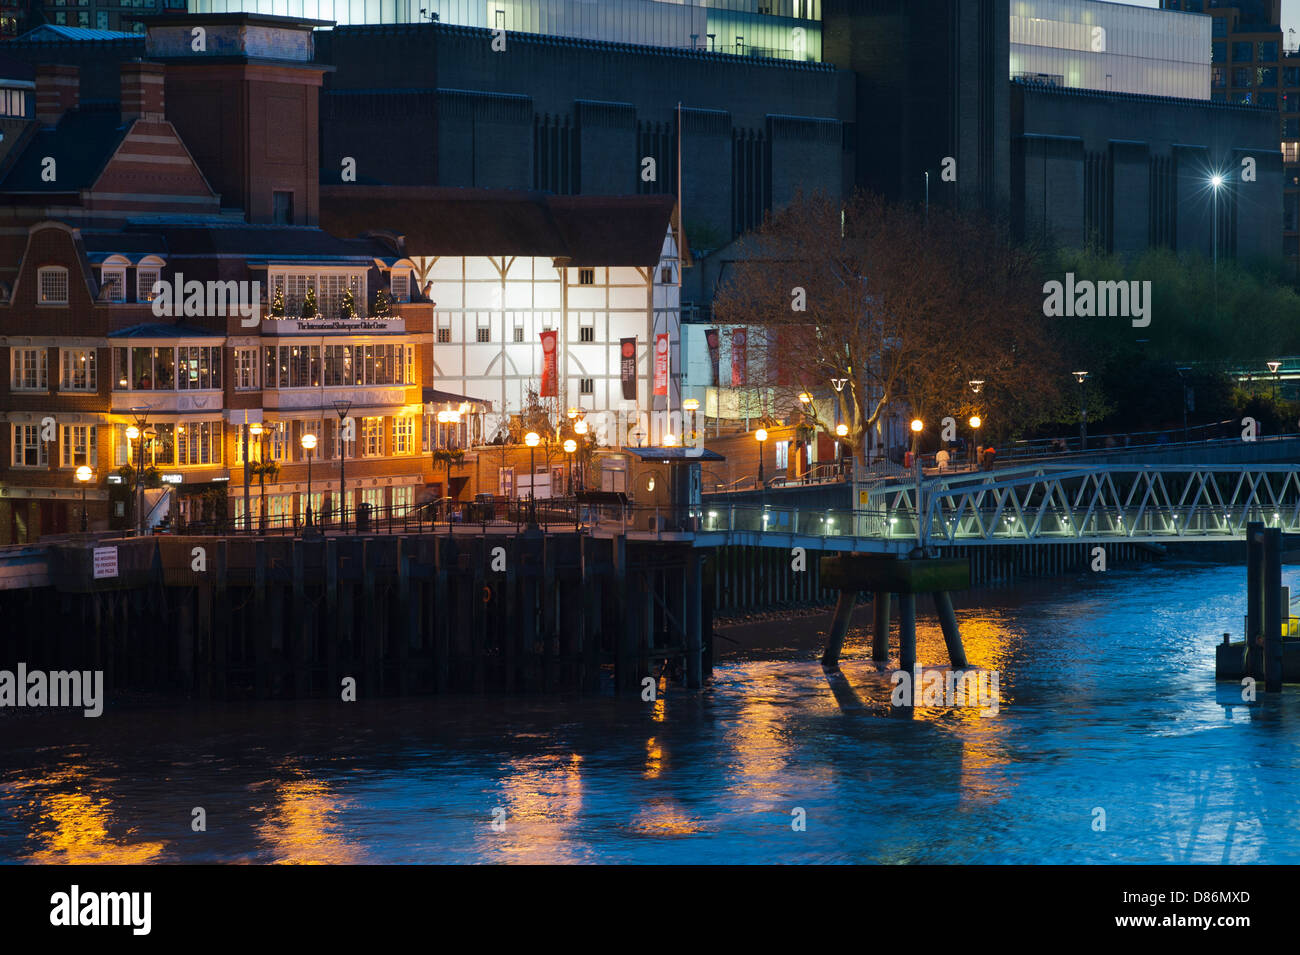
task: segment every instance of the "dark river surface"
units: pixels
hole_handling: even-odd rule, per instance
[[[890,679],[871,664],[861,629],[851,630],[840,683],[829,681],[817,661],[829,613],[760,626],[724,628],[712,686],[698,692],[671,687],[654,703],[608,697],[472,698],[109,707],[98,720],[45,711],[0,714],[0,859],[6,862],[707,863],[1299,863],[1300,859],[1300,686],[1243,705],[1239,688],[1212,680],[1216,635],[1242,630],[1244,568],[1170,562],[969,594],[957,605],[970,663],[999,673],[999,712],[934,707],[889,713]],[[923,665],[947,660],[936,622],[924,600],[917,651]],[[191,831],[193,808],[205,810],[207,831]],[[1298,587],[1300,568],[1284,568],[1284,583]]]

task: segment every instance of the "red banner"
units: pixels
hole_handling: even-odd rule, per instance
[[[654,373],[654,395],[667,395],[669,378],[669,334],[656,334]]]
[[[543,366],[539,397],[557,397],[557,330],[541,331],[541,340],[543,356]]]
[[[747,329],[742,327],[733,329],[732,336],[731,359],[731,387],[743,387],[746,383],[747,349]]]

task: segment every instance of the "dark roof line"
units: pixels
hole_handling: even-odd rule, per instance
[[[1036,83],[1025,79],[1013,78],[1010,82],[1027,90],[1038,93],[1132,102],[1140,102],[1197,107],[1212,107],[1216,109],[1276,113],[1276,108],[1253,105],[1228,103],[1207,99],[1199,99],[1066,87]]]
[[[627,53],[678,58],[700,59],[765,66],[777,66],[808,71],[834,73],[837,68],[831,64],[703,50],[688,50],[612,41],[593,40],[523,32],[507,31],[510,42],[530,45],[575,48],[612,53]],[[343,35],[354,34],[396,35],[423,29],[430,29],[454,35],[486,39],[493,35],[493,29],[441,23],[415,23],[407,24],[336,26],[332,32]]]

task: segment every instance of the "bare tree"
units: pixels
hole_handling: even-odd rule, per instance
[[[1062,366],[1043,313],[1036,252],[1012,244],[1002,228],[947,208],[917,209],[859,192],[843,202],[819,193],[800,197],[766,220],[761,230],[741,242],[740,260],[715,299],[715,314],[723,324],[749,326],[751,383],[772,390],[779,406],[794,407],[801,392],[839,402],[839,417],[849,430],[841,440],[856,454],[862,453],[871,430],[891,408],[905,403],[911,412],[935,426],[945,416],[961,419],[975,412],[1002,435],[1036,423],[1048,414],[1059,391]],[[808,421],[830,431],[830,425],[816,401],[802,407]],[[978,396],[967,386],[971,379],[984,382]],[[831,379],[846,379],[841,391],[831,388]]]

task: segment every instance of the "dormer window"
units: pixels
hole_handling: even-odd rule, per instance
[[[63,267],[46,267],[38,270],[38,304],[45,305],[68,305],[68,270]]]
[[[410,283],[411,273],[404,269],[394,269],[391,274],[390,281],[390,290],[391,300],[396,303],[410,302]]]
[[[125,294],[126,270],[121,267],[106,267],[101,268],[101,281],[100,300],[115,303],[123,303],[126,299]]]
[[[152,302],[155,297],[154,287],[160,280],[161,270],[155,267],[146,267],[142,266],[137,269],[137,281],[136,298],[138,302]]]

